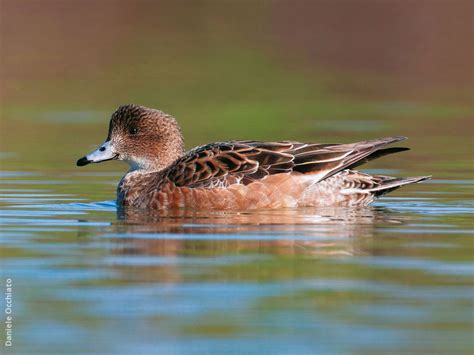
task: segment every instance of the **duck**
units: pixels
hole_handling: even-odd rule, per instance
[[[77,166],[114,160],[127,162],[130,168],[120,181],[117,188],[117,206],[121,207],[151,210],[168,210],[178,208],[186,208],[204,210],[239,210],[306,207],[333,207],[366,206],[387,193],[406,185],[428,180],[432,176],[420,176],[403,178],[380,175],[372,175],[355,170],[358,166],[380,157],[407,150],[408,148],[385,146],[407,139],[402,136],[387,137],[347,144],[305,143],[294,141],[284,141],[266,142],[250,140],[235,140],[211,143],[185,151],[183,134],[176,119],[163,111],[129,103],[119,107],[111,116],[106,141],[95,150],[77,161]]]

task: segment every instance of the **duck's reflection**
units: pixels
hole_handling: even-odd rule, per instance
[[[173,210],[160,215],[140,210],[118,210],[119,223],[114,226],[113,239],[115,243],[114,252],[121,255],[142,255],[185,256],[189,255],[208,256],[227,255],[247,253],[272,254],[351,255],[362,255],[371,253],[369,247],[375,230],[378,226],[390,224],[400,224],[399,220],[393,218],[393,212],[383,209],[366,207],[362,208],[317,208],[232,212],[210,212],[186,210]]]

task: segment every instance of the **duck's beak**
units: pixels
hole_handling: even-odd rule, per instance
[[[76,162],[77,166],[82,166],[86,165],[90,163],[96,163],[114,159],[118,157],[118,153],[115,153],[110,141],[111,140],[107,141],[94,151],[87,155],[81,158]]]

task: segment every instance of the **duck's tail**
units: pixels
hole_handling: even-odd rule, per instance
[[[427,180],[431,179],[431,176],[422,176],[401,178],[397,178],[386,176],[374,176],[374,179],[378,179],[379,186],[368,189],[365,191],[371,192],[374,196],[379,197],[385,194],[395,190],[405,185],[416,183]]]

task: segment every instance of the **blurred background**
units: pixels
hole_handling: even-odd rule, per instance
[[[406,135],[411,138],[409,145],[417,148],[411,157],[417,161],[437,165],[442,174],[449,168],[451,174],[469,168],[471,152],[473,79],[473,2],[461,0],[378,1],[374,0],[302,1],[143,1],[137,0],[57,1],[1,0],[1,139],[2,163],[6,168],[53,169],[73,168],[75,160],[104,140],[111,113],[121,104],[134,103],[161,109],[176,116],[183,128],[188,148],[199,144],[227,139],[288,139],[319,142],[334,140],[345,142],[387,135]],[[124,169],[115,162],[96,169]],[[442,148],[443,156],[436,154]]]

